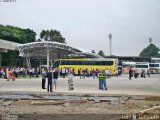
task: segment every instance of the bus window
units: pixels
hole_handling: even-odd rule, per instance
[[[82,61],[78,61],[78,65],[82,65]]]
[[[100,65],[100,61],[95,61],[95,65]]]
[[[148,65],[136,65],[136,68],[148,68]]]
[[[159,64],[149,64],[149,67],[159,67]]]
[[[81,61],[75,61],[75,65],[81,65]]]
[[[106,65],[106,61],[102,61],[102,65]]]
[[[105,61],[105,65],[113,65],[113,61]]]
[[[62,60],[61,63],[61,65],[68,65],[68,61],[66,61]]]
[[[82,65],[87,65],[87,61],[82,61]]]
[[[95,61],[88,61],[88,65],[95,65]]]
[[[75,62],[73,61],[68,61],[68,65],[75,65]]]

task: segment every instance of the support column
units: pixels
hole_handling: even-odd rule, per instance
[[[26,59],[27,67],[31,67],[30,58],[31,57],[26,57]]]
[[[29,50],[28,51],[28,52],[26,56],[26,59],[27,67],[31,67],[30,59]]]
[[[49,68],[49,48],[47,46],[47,68]]]

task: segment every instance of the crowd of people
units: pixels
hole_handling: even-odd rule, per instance
[[[78,71],[78,75],[80,78],[81,80],[82,78],[85,79],[85,77],[92,77],[93,79],[98,78],[99,73],[102,71],[101,69],[89,69],[91,70],[79,68]],[[107,75],[107,77],[109,77],[113,74],[112,73],[111,69],[107,69],[103,70]]]
[[[42,89],[46,89],[46,80],[48,81],[47,86],[47,90],[48,92],[52,92],[54,88],[56,91],[57,83],[56,85],[58,77],[61,76],[63,78],[67,77],[71,75],[74,76],[76,75],[75,70],[72,68],[63,68],[61,69],[50,67],[48,69],[45,67],[2,67],[4,68],[0,68],[0,78],[4,78],[8,80],[7,81],[11,80],[16,81],[14,80],[20,77],[21,78],[35,78],[41,76],[42,78]],[[79,68],[78,71],[78,75],[80,78],[81,80],[82,78],[85,79],[87,77],[92,77],[94,79],[99,79],[99,75],[102,71],[103,70],[96,69],[89,69],[91,70]],[[103,71],[106,75],[107,78],[111,78],[110,77],[113,71],[105,69],[107,70],[104,70]],[[99,88],[101,88],[100,86],[102,85],[100,81],[99,83]]]
[[[49,68],[43,67],[12,67],[14,68],[8,67],[3,67],[5,68],[0,68],[0,78],[4,78],[8,81],[10,80],[15,81],[15,79],[21,76],[23,78],[27,78],[25,77],[32,78],[33,78],[41,76],[42,80],[42,89],[46,89],[46,81],[48,82],[47,85],[47,91],[49,92],[53,92],[53,90],[56,90],[57,86],[57,80],[60,75],[63,78],[70,76],[70,75],[75,76],[76,74],[74,69],[72,68],[61,68],[61,69],[50,67]],[[89,69],[91,70],[79,68],[77,76],[78,75],[80,79],[84,79],[87,77],[91,77],[94,79],[98,79],[99,81],[99,89],[102,90],[107,90],[106,80],[107,78],[111,78],[112,74],[112,73],[111,69],[107,69],[103,70],[99,69]],[[139,77],[145,78],[147,74],[150,78],[150,74],[149,71],[133,69],[132,66],[129,70],[129,78],[131,81],[132,77],[138,78]],[[122,72],[122,71],[118,69],[116,72],[116,75],[119,76]]]
[[[35,67],[37,68],[33,67],[2,67],[4,68],[0,68],[0,79],[1,77],[7,79],[8,79],[8,69],[11,73],[12,71],[12,73],[15,77],[16,78],[20,77],[18,76],[23,76],[21,77],[26,78],[27,76],[27,74],[30,78],[37,77],[41,74],[40,67]]]
[[[136,79],[140,77],[142,78],[146,78],[147,74],[149,78],[150,76],[150,71],[149,70],[139,69],[135,69],[131,67],[129,70],[129,79],[131,80],[133,76],[135,79]]]
[[[8,69],[15,77],[16,78],[33,78],[38,77],[42,74],[44,67],[2,67],[4,68],[0,68],[0,78],[4,78],[8,79]],[[80,77],[80,79],[85,79],[87,77],[92,77],[93,79],[98,78],[98,74],[103,70],[101,69],[84,69],[80,68],[78,69],[78,73],[75,73],[75,72],[74,68],[60,68],[62,69],[58,69],[59,75],[64,78],[68,76],[70,72],[71,73],[75,76],[76,75]],[[112,73],[111,69],[106,69],[104,70],[108,77],[112,75]],[[118,72],[117,74],[119,74]]]

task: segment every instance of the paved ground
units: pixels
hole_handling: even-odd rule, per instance
[[[67,78],[59,78],[58,81],[57,86],[57,90],[54,90],[54,92],[59,93],[79,93],[92,94],[90,93],[97,94],[116,94],[120,95],[124,94],[131,95],[153,95],[160,96],[160,74],[158,75],[151,75],[151,77],[149,78],[141,78],[129,80],[128,77],[128,75],[123,75],[119,77],[112,77],[111,79],[107,79],[107,85],[109,90],[106,91],[98,90],[98,80],[96,79],[89,78],[83,79],[79,79],[79,77],[74,77],[74,86],[75,90],[71,91],[68,91],[68,83]],[[7,81],[4,79],[0,79],[0,92],[30,92],[28,93],[36,92],[45,93],[48,91],[45,89],[41,90],[41,78],[35,78],[37,79],[31,78],[33,79],[16,79],[16,81]],[[54,93],[49,93],[52,94]]]

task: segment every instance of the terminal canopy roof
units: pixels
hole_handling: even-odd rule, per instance
[[[98,58],[102,57],[98,55],[93,53],[89,52],[76,48],[69,46],[66,44],[55,42],[48,41],[45,41],[41,42],[34,42],[30,43],[22,44],[18,46],[19,52],[19,56],[25,57],[29,57],[39,59],[46,59],[47,55],[47,51],[49,51],[50,60],[51,59],[53,59],[62,58],[71,54],[73,55],[74,53],[74,55],[81,56],[89,58]]]

